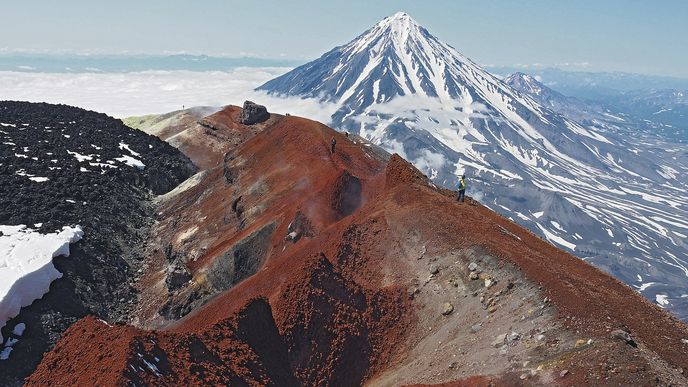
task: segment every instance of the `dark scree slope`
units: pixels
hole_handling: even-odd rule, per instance
[[[68,326],[86,314],[93,314],[110,322],[122,321],[136,295],[131,285],[141,263],[140,246],[147,236],[148,227],[154,216],[153,195],[167,192],[191,175],[196,170],[188,158],[158,138],[127,127],[121,121],[106,115],[64,105],[3,101],[0,105],[0,225],[24,224],[43,233],[53,232],[65,226],[80,225],[86,233],[81,241],[71,246],[72,253],[69,258],[56,258],[53,263],[64,276],[52,283],[50,292],[26,308],[3,328],[2,335],[7,338],[16,324],[25,322],[27,329],[8,360],[0,361],[0,385],[16,385],[36,367],[44,351],[49,350]]]

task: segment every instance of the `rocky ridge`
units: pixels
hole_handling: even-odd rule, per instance
[[[588,384],[637,385],[686,383],[688,329],[685,325],[618,281],[468,198],[466,203],[457,203],[453,192],[437,187],[426,176],[395,154],[389,159],[358,138],[344,136],[321,124],[301,118],[272,115],[267,121],[250,127],[239,123],[241,108],[230,106],[206,118],[218,129],[208,129],[193,119],[175,129],[179,147],[206,164],[199,173],[159,200],[158,220],[146,249],[146,265],[136,285],[142,295],[129,317],[133,326],[110,325],[88,318],[75,323],[26,384],[40,385],[49,381],[67,384],[96,381],[102,384],[236,383],[254,385],[327,385],[338,384],[415,385],[446,383],[454,385],[565,385]],[[337,154],[330,153],[329,140],[337,138]],[[84,351],[85,340],[97,351]]]

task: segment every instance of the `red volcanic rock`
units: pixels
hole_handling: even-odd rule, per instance
[[[269,305],[265,299],[252,299],[229,318],[221,321],[203,333],[183,335],[161,332],[147,332],[124,326],[109,326],[103,322],[89,317],[73,325],[65,334],[69,339],[61,340],[52,352],[47,355],[39,368],[25,385],[45,385],[46,381],[61,385],[145,385],[158,384],[191,385],[201,380],[210,384],[233,384],[294,386],[299,385],[291,370],[287,354],[287,349],[275,325]],[[55,371],[62,369],[66,356],[81,361],[86,367],[68,367],[69,372],[55,379]]]
[[[641,385],[651,382],[679,385],[688,383],[681,370],[688,369],[688,353],[681,339],[688,337],[686,326],[618,281],[475,202],[457,203],[453,192],[435,187],[423,174],[395,154],[388,159],[316,122],[296,117],[272,116],[258,128],[238,124],[237,107],[229,107],[211,117],[222,124],[229,143],[195,136],[191,152],[210,161],[203,172],[160,200],[159,219],[147,256],[148,269],[136,285],[142,294],[133,320],[139,328],[105,325],[89,317],[73,325],[26,384],[272,385],[428,385],[469,386],[533,384],[554,385],[608,384]],[[193,278],[179,288],[168,289],[165,279],[170,267],[183,266]],[[614,328],[630,332],[638,348],[609,337]],[[329,153],[329,140],[337,137],[337,154]],[[445,302],[454,306],[451,315],[441,314]],[[287,237],[298,229],[301,238]]]
[[[427,177],[420,172],[407,161],[395,153],[390,159],[386,167],[385,182],[387,188],[392,188],[397,185],[404,184],[409,185],[415,183],[427,183]]]
[[[354,385],[361,384],[373,365],[379,361],[382,354],[379,349],[385,347],[385,333],[390,334],[393,327],[403,320],[401,308],[406,305],[402,292],[392,289],[380,291],[370,291],[343,277],[326,257],[321,254],[316,258],[307,260],[302,270],[296,272],[296,276],[285,288],[276,303],[279,307],[280,325],[288,347],[295,374],[305,385],[332,384]],[[385,309],[391,314],[383,315],[379,313]]]

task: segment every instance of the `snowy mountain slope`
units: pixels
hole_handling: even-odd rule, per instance
[[[635,115],[642,117],[645,121],[654,123],[654,131],[677,142],[688,143],[688,90],[668,89],[646,89],[640,90],[627,91],[615,96],[609,97],[606,102],[618,110],[624,112],[631,112]]]
[[[520,72],[516,72],[505,78],[504,82],[512,88],[531,97],[540,104],[548,108],[569,118],[581,123],[588,122],[592,125],[598,123],[625,126],[629,125],[628,118],[617,112],[612,112],[597,104],[584,102],[575,98],[566,96],[550,88],[538,80],[533,76]]]
[[[688,231],[688,200],[683,193],[688,187],[684,148],[651,142],[644,138],[636,140],[595,125],[583,125],[540,104],[528,95],[514,89],[435,37],[404,13],[398,13],[383,20],[349,43],[331,50],[318,59],[270,81],[258,88],[272,94],[314,97],[340,105],[330,124],[339,129],[356,133],[410,160],[437,183],[453,188],[462,172],[468,174],[470,194],[495,210],[512,218],[555,244],[597,264],[638,289],[664,307],[671,307],[681,316],[688,317],[686,277],[688,273],[688,248],[684,239]]]
[[[566,84],[561,84],[551,79],[562,79],[550,71],[527,74],[517,71],[505,77],[504,82],[516,90],[528,95],[541,104],[588,127],[594,125],[613,131],[628,134],[655,137],[675,143],[688,143],[688,92],[677,89],[655,89],[668,81],[661,78],[649,78],[655,81],[654,88],[628,89],[629,85],[636,84],[631,79],[627,79],[626,86],[619,89],[605,89],[601,85],[594,90],[604,90],[598,95],[590,95],[583,98],[564,95],[548,87],[550,83],[569,92],[573,92]],[[593,82],[598,77],[589,77],[587,72],[577,76],[580,84]],[[682,83],[681,79],[674,79],[674,87]],[[538,80],[547,77],[548,82]],[[605,78],[599,80],[604,83]]]
[[[580,100],[576,98],[566,96],[550,88],[532,76],[517,72],[503,79],[505,83],[514,89],[531,97],[537,102],[553,111],[579,123],[589,129],[606,133],[613,133],[616,137],[627,138],[632,137],[631,145],[635,147],[634,154],[651,159],[660,164],[672,165],[681,164],[674,161],[674,152],[665,152],[666,149],[676,148],[676,142],[685,143],[688,139],[681,141],[672,140],[675,136],[667,135],[668,127],[659,122],[646,119],[647,115],[629,106],[622,108],[614,105],[619,105],[608,98],[607,103]],[[650,91],[636,91],[637,95],[650,95]],[[654,110],[662,110],[658,106]],[[675,93],[666,93],[672,95]]]
[[[590,129],[611,132],[621,135],[629,135],[647,137],[655,137],[654,141],[665,139],[679,138],[675,136],[671,136],[672,126],[661,122],[666,116],[658,116],[666,113],[673,114],[680,112],[680,108],[675,111],[670,106],[661,104],[650,109],[649,113],[637,107],[628,92],[622,94],[623,97],[608,97],[603,101],[585,101],[559,93],[541,82],[534,76],[517,72],[503,79],[505,83],[514,89],[529,96],[542,105]],[[644,96],[652,100],[652,91],[634,91],[636,97]],[[674,131],[678,134],[682,126],[678,125]],[[625,106],[619,102],[629,100]]]

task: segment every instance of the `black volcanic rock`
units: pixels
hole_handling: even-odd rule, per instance
[[[241,123],[246,125],[250,125],[262,122],[267,120],[270,116],[265,106],[257,104],[251,101],[244,101],[243,108],[240,114],[239,119]]]
[[[53,282],[48,293],[24,309],[2,329],[3,336],[8,337],[14,326],[20,322],[26,324],[26,333],[14,347],[9,360],[0,361],[0,385],[20,385],[22,379],[33,371],[43,353],[51,348],[64,330],[81,317],[91,314],[112,323],[124,320],[137,293],[131,286],[143,259],[141,248],[156,209],[151,201],[153,195],[167,192],[191,175],[196,170],[188,158],[162,140],[126,126],[120,121],[106,115],[68,106],[0,101],[0,220],[1,225],[26,225],[43,233],[55,232],[64,226],[81,225],[85,234],[81,241],[72,245],[70,258],[58,257],[53,262],[64,277]]]

